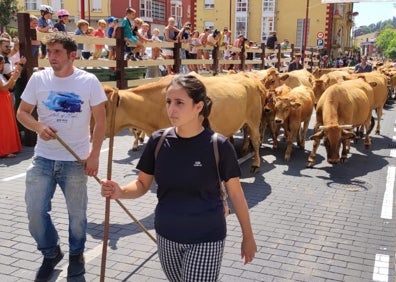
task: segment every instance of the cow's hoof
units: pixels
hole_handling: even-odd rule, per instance
[[[138,151],[138,148],[136,147],[134,147],[133,146],[132,151]]]
[[[252,166],[250,170],[251,171],[249,172],[254,174],[258,172],[259,171],[259,167],[257,166]]]
[[[341,157],[340,159],[340,163],[346,163],[347,162],[347,158],[345,157]]]
[[[375,133],[376,135],[380,135],[380,131],[378,130],[376,130]]]
[[[369,149],[371,144],[365,144],[365,149]]]

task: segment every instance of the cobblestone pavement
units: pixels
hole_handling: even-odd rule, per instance
[[[304,167],[313,142],[307,141],[305,150],[293,148],[291,162],[283,162],[284,142],[280,142],[280,147],[275,153],[267,143],[261,150],[263,163],[259,172],[253,175],[249,173],[250,159],[241,165],[243,173],[242,181],[251,214],[253,226],[259,250],[254,261],[244,266],[240,257],[240,229],[234,214],[227,218],[228,233],[220,280],[224,282],[241,281],[395,281],[395,221],[393,217],[394,197],[393,193],[395,173],[395,114],[392,105],[388,105],[384,115],[381,135],[372,135],[373,144],[370,150],[365,149],[362,142],[353,145],[347,163],[333,166],[326,163],[322,144],[318,152],[318,163],[312,170]],[[0,281],[32,281],[42,259],[28,231],[24,199],[24,174],[31,161],[33,148],[25,146],[15,159],[0,159]],[[106,264],[106,281],[167,281],[160,267],[155,243],[144,233],[137,226],[115,201],[111,205],[109,241]],[[88,230],[86,252],[86,275],[72,281],[98,281],[100,277],[105,200],[99,195],[100,187],[94,179],[89,179]],[[124,184],[137,174],[135,167],[142,150],[135,152],[130,150],[133,138],[125,131],[115,137],[112,173],[112,178]],[[62,248],[67,254],[57,267],[52,281],[66,281],[66,271],[68,263],[67,216],[63,198],[58,188],[54,198],[52,215],[60,234]],[[155,186],[151,191],[139,199],[121,201],[131,213],[153,234],[153,211],[156,203]],[[103,146],[99,177],[106,177],[108,139]]]

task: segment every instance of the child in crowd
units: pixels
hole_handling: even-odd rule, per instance
[[[150,39],[144,37],[139,34],[139,29],[141,29],[143,25],[144,21],[140,18],[136,18],[134,21],[134,26],[132,30],[133,35],[138,39],[136,43],[135,41],[134,43],[136,46],[132,51],[130,58],[135,61],[137,60],[141,60],[143,59],[141,55],[138,53],[144,54],[145,49],[144,42],[151,41]]]
[[[117,27],[118,19],[112,16],[109,16],[107,20],[108,25],[107,36],[109,38],[114,38],[115,36],[115,32]],[[109,50],[108,60],[114,60],[116,59],[115,54],[115,46],[108,46]]]
[[[133,30],[135,29],[135,22],[134,20],[136,16],[136,11],[130,7],[126,9],[126,15],[123,20],[122,19],[121,25],[124,29],[124,33],[126,45],[125,50],[127,54],[129,54],[130,58],[135,61],[137,60],[133,54],[131,53],[132,47],[128,46],[134,44],[135,44],[139,41],[137,36]],[[136,32],[137,34],[137,29]]]
[[[63,32],[67,32],[67,29],[66,29],[68,21],[69,21],[68,19],[69,15],[70,15],[68,11],[64,9],[62,9],[57,12],[58,17],[58,21],[54,26],[57,30]]]
[[[53,25],[51,19],[53,12],[53,8],[47,5],[41,5],[40,8],[40,12],[41,16],[38,20],[38,22],[37,31],[46,33],[48,32],[57,31],[54,29],[53,31]],[[46,46],[45,44],[41,44],[41,57],[39,58],[44,59],[46,56]]]
[[[152,36],[151,38],[153,42],[162,42],[162,41],[159,37],[160,32],[158,28],[154,28],[152,32]],[[161,55],[161,49],[158,47],[152,47],[152,59],[156,59],[160,57]]]
[[[97,28],[94,32],[94,36],[97,37],[101,38],[105,38],[106,21],[102,19],[101,18],[98,22],[98,24]],[[93,55],[93,58],[94,60],[100,58],[102,54],[102,49],[103,51],[104,45],[102,44],[97,44],[96,43],[95,48]]]
[[[93,44],[83,44],[83,49],[82,54],[83,58],[88,60],[94,52],[95,50],[95,45]],[[85,34],[87,36],[95,37],[94,36],[95,29],[93,27],[89,26]]]
[[[32,54],[34,57],[38,57],[39,53],[39,47],[41,44],[41,42],[35,38],[34,40],[32,37],[31,42],[31,46]],[[37,29],[38,23],[38,19],[36,16],[32,15],[30,15],[30,27],[31,31],[33,28],[34,30]]]
[[[89,24],[86,20],[80,19],[77,23],[77,28],[74,33],[76,35],[78,35],[85,36],[88,30]],[[84,50],[84,45],[80,43],[77,46],[77,58],[80,58],[82,54],[83,48]]]

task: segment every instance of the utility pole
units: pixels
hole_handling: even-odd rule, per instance
[[[307,0],[306,7],[306,12],[304,28],[303,48],[302,53],[302,62],[304,63],[305,56],[304,56],[306,48],[307,48],[308,29],[309,15],[309,0]]]
[[[81,12],[80,10],[81,14],[80,12],[81,19],[85,19],[85,0],[81,0],[80,2]]]

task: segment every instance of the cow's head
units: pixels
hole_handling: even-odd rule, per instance
[[[322,79],[316,79],[313,84],[313,90],[315,98],[315,103],[316,105],[318,101],[321,96],[326,89],[324,82]]]
[[[275,97],[274,102],[275,100],[275,123],[278,124],[283,124],[288,118],[292,110],[296,109],[302,105],[300,103],[295,101],[295,99],[287,97]]]
[[[314,140],[315,142],[319,142],[323,138],[326,151],[327,155],[327,161],[331,164],[338,164],[340,161],[340,150],[341,144],[346,144],[347,140],[355,137],[355,133],[348,131],[354,127],[351,125],[330,125],[328,126],[320,126],[316,133],[314,135],[310,136],[310,140]]]

